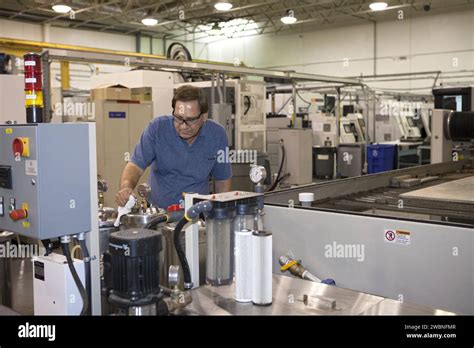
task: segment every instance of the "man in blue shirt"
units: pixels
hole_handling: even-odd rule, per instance
[[[227,136],[224,128],[213,121],[207,119],[208,105],[206,97],[199,88],[188,85],[178,88],[175,92],[172,102],[173,112],[172,116],[163,116],[153,119],[144,131],[139,142],[136,146],[132,158],[123,171],[120,184],[120,190],[116,196],[116,202],[121,206],[125,205],[147,167],[151,165],[150,181],[151,191],[151,202],[160,207],[166,209],[169,205],[179,203],[185,192],[209,194],[209,176],[215,180],[216,193],[230,191],[232,174],[230,162],[219,163],[218,158],[223,158],[218,154],[226,150],[228,143]]]

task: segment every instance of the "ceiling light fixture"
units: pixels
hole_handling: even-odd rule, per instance
[[[297,20],[297,19],[294,15],[294,11],[292,10],[288,10],[285,16],[281,18],[281,22],[282,22],[285,24],[294,24]]]
[[[64,13],[62,14],[68,13],[73,9],[69,6],[64,4],[55,4],[57,5],[53,5],[52,8],[55,12],[60,13]]]
[[[214,6],[216,10],[221,11],[229,11],[234,6],[228,1],[217,1]]]
[[[141,22],[145,25],[148,26],[154,26],[158,24],[158,20],[154,18],[150,17],[145,17],[147,18],[143,18]]]
[[[389,5],[385,2],[374,2],[369,5],[369,6],[371,10],[376,11],[380,11],[385,10],[388,6]]]

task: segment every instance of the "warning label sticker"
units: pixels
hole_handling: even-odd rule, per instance
[[[35,176],[39,175],[38,174],[37,160],[26,160],[25,163],[25,167],[26,175]]]
[[[384,241],[388,243],[404,245],[410,245],[411,241],[411,232],[399,230],[385,230],[384,233]]]

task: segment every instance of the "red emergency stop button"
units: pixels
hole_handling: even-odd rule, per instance
[[[10,212],[9,215],[12,220],[17,221],[24,219],[26,219],[28,215],[26,209],[17,209]]]

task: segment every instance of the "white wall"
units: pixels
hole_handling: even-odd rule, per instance
[[[165,56],[167,52],[167,48],[174,42],[178,42],[184,45],[189,51],[194,59],[200,59],[207,60],[208,58],[207,44],[190,40],[165,40],[158,38],[152,38],[148,36],[143,36],[141,39],[141,52],[149,54],[161,55]]]
[[[260,67],[274,67],[280,69],[337,76],[374,75],[374,25],[369,23],[355,26],[336,28],[316,31],[275,36],[271,35],[256,36],[220,41],[209,44],[209,59],[220,61],[233,62],[236,57],[249,66]],[[458,12],[393,21],[377,23],[377,49],[376,70],[377,74],[386,74],[438,70],[448,72],[474,69],[474,11]],[[387,88],[413,88],[430,87],[432,80],[421,81],[377,83],[372,85]],[[458,66],[453,66],[455,62],[453,59],[457,59]],[[347,57],[348,65],[343,64]],[[468,80],[474,80],[473,76]]]
[[[45,31],[49,31],[49,38],[44,35],[44,26],[37,24],[33,24],[16,21],[4,20],[0,19],[0,37],[6,37],[26,40],[45,41],[55,43],[111,49],[127,51],[135,51],[135,38],[131,35],[125,35],[106,33],[98,31],[81,30],[55,27],[50,27]]]
[[[135,52],[135,37],[131,35],[125,35],[105,33],[96,31],[78,30],[32,24],[16,21],[4,20],[0,20],[0,37],[14,38],[17,39],[39,41],[79,46],[83,46],[124,51]],[[90,76],[97,71],[100,73],[107,73],[130,70],[127,68],[107,65],[89,64],[70,64],[71,86],[73,88],[86,90],[90,88]],[[53,63],[51,67],[52,76],[52,87],[56,87],[60,86],[60,72],[58,63]]]
[[[107,33],[98,31],[82,30],[45,26],[16,21],[4,20],[0,20],[0,37],[14,38],[17,39],[39,41],[80,46],[92,47],[115,50],[135,52],[136,48],[136,40],[134,35],[127,35]],[[166,55],[165,44],[167,48],[173,42],[180,42],[186,46],[190,52],[193,58],[208,60],[207,44],[187,40],[179,40],[167,41],[164,43],[162,39],[143,36],[141,39],[141,52],[144,53],[160,55]],[[104,74],[131,70],[127,68],[107,65],[93,64],[80,65],[78,64],[70,64],[71,87],[86,90],[90,88],[90,82],[91,74],[98,70],[99,74]],[[59,64],[53,62],[52,67],[52,82],[53,87],[60,86],[60,77]],[[149,44],[152,39],[152,45]]]

